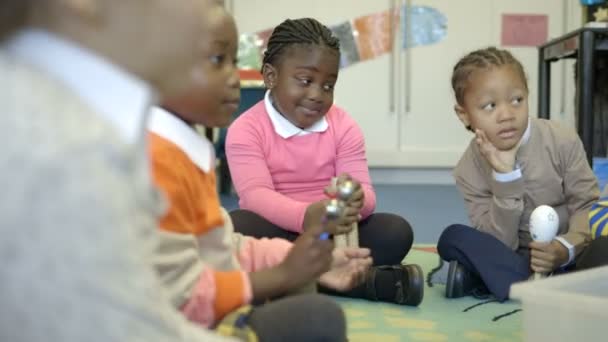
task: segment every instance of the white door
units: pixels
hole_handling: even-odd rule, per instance
[[[377,162],[385,165],[421,167],[451,167],[455,165],[470,139],[470,135],[458,120],[453,109],[455,102],[450,81],[453,66],[463,55],[472,50],[488,46],[491,41],[491,31],[487,28],[492,25],[490,1],[484,0],[461,0],[457,1],[435,0],[415,0],[408,3],[414,6],[427,6],[436,9],[447,17],[447,34],[444,39],[435,44],[411,48],[402,54],[401,73],[403,84],[401,88],[403,101],[400,110],[401,119],[400,134],[400,147],[397,153],[387,154]]]

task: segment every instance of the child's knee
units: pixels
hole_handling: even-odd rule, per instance
[[[292,342],[323,341],[346,341],[346,324],[344,314],[340,306],[332,298],[316,294],[304,294],[286,297],[255,308],[250,318],[251,325],[261,341],[288,341]]]
[[[298,310],[302,310],[306,314],[305,317],[309,317],[309,321],[307,325],[305,335],[306,333],[311,341],[346,341],[346,320],[342,309],[334,300],[327,296],[310,294],[299,296],[301,302],[298,306]]]
[[[407,220],[400,216],[392,214],[375,214],[378,215],[382,215],[380,221],[384,230],[383,235],[387,241],[387,245],[394,245],[398,246],[399,250],[409,250],[413,242],[413,231],[411,226]]]
[[[456,242],[462,239],[462,236],[473,228],[460,224],[452,224],[445,229],[441,234],[437,245],[437,249],[440,255],[445,259],[444,255],[445,256],[449,255],[451,250]]]
[[[407,220],[400,216],[395,215],[392,219],[392,226],[395,227],[396,232],[398,239],[405,248],[409,249],[413,243],[414,237],[413,229]]]
[[[364,233],[360,234],[361,242],[361,246],[372,248],[372,256],[376,265],[382,265],[399,264],[409,251],[413,243],[413,233],[410,225],[404,218],[393,214],[379,213],[373,215],[372,219],[364,229]]]

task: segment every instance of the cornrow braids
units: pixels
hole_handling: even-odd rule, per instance
[[[274,29],[269,39],[266,50],[263,57],[263,65],[267,64],[276,65],[281,57],[290,46],[297,45],[313,45],[324,46],[336,51],[339,55],[340,51],[339,39],[335,37],[330,29],[315,19],[311,18],[302,18],[300,19],[288,19],[284,21]]]
[[[458,61],[454,67],[451,82],[455,95],[458,104],[462,105],[464,101],[464,95],[469,77],[476,70],[499,66],[510,65],[514,66],[517,71],[520,75],[527,89],[527,79],[522,64],[507,50],[498,49],[495,47],[488,47],[488,48],[477,50],[470,53]]]

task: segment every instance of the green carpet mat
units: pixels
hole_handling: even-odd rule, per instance
[[[442,284],[432,287],[426,287],[424,299],[418,308],[354,299],[336,298],[344,309],[348,323],[348,334],[350,342],[358,342],[435,341],[473,341],[477,342],[486,341],[522,341],[522,316],[520,312],[493,321],[493,318],[520,308],[518,303],[511,301],[503,303],[489,303],[475,307],[464,313],[464,309],[483,301],[469,297],[457,299],[448,299],[444,297],[445,288]],[[437,254],[413,248],[405,260],[406,263],[418,263],[426,274],[436,266],[438,262]]]

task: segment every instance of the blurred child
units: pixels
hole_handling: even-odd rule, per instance
[[[232,114],[238,107],[240,91],[236,60],[238,42],[236,27],[232,18],[220,5],[206,12],[206,26],[200,37],[200,46],[203,57],[194,73],[189,91],[166,101],[163,108],[154,109],[149,124],[150,153],[155,181],[169,199],[169,209],[161,221],[161,242],[155,261],[164,282],[169,289],[174,305],[182,310],[188,318],[221,333],[246,340],[277,341],[346,341],[346,328],[343,314],[339,306],[329,298],[314,294],[303,294],[277,299],[319,280],[325,286],[339,290],[346,290],[360,283],[371,262],[368,250],[361,248],[333,249],[332,241],[318,238],[325,228],[321,224],[324,213],[323,208],[316,212],[307,226],[308,231],[293,243],[280,239],[257,239],[234,233],[230,218],[220,206],[216,186],[214,149],[211,143],[196,133],[193,126],[197,124],[209,127],[222,127],[228,124]],[[250,303],[261,304],[251,308]]]
[[[43,341],[81,342],[166,341],[222,341],[226,340],[188,322],[171,306],[150,260],[157,241],[157,218],[162,208],[150,179],[148,166],[144,157],[144,121],[150,105],[156,99],[181,90],[187,85],[185,81],[197,58],[197,38],[203,22],[202,16],[209,8],[210,0],[181,0],[179,6],[164,0],[1,0],[0,6],[0,64],[0,125],[5,131],[1,138],[3,149],[0,161],[2,196],[0,203],[0,304],[0,341],[22,342]]]

